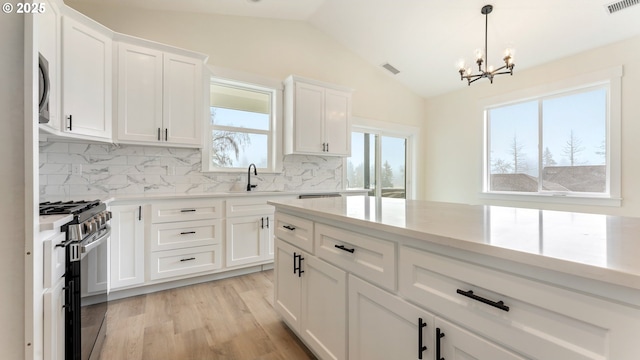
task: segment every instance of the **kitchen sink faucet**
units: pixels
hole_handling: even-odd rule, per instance
[[[251,167],[253,166],[254,171],[254,175],[258,176],[257,175],[257,170],[255,164],[251,163],[248,168],[248,176],[247,191],[251,191],[253,187],[254,188],[258,186],[256,185],[251,185],[251,180],[250,182],[251,176]]]

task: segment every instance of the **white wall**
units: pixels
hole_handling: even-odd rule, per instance
[[[622,163],[622,207],[548,205],[537,203],[484,201],[484,203],[565,210],[584,211],[632,216],[640,216],[640,152],[639,144],[640,134],[640,58],[640,36],[625,41],[579,54],[542,66],[521,71],[516,67],[513,77],[504,75],[495,79],[493,85],[481,80],[468,87],[461,83],[461,90],[426,100],[426,123],[422,130],[426,148],[425,155],[424,198],[429,200],[465,203],[483,203],[479,196],[482,189],[483,117],[479,100],[562,80],[623,64],[622,91]]]
[[[24,345],[25,278],[24,271],[25,225],[24,132],[24,72],[23,68],[24,16],[20,15],[2,13],[0,23],[0,43],[2,47],[0,54],[0,107],[0,115],[3,128],[0,134],[0,167],[4,170],[0,180],[1,197],[0,206],[0,228],[4,229],[0,240],[0,357],[4,359],[24,359]]]

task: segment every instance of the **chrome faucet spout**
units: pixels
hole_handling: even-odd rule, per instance
[[[248,168],[248,176],[247,191],[251,191],[253,187],[254,188],[258,186],[256,185],[251,185],[251,180],[250,182],[251,174],[251,167],[253,167],[254,171],[254,175],[257,176],[257,170],[255,164],[251,163]]]

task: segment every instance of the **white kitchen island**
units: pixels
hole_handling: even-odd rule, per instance
[[[640,219],[602,215],[490,206],[478,206],[356,196],[352,197],[269,202],[276,207],[275,297],[274,306],[285,321],[320,358],[327,359],[595,359],[628,360],[640,358],[637,341],[640,337]]]

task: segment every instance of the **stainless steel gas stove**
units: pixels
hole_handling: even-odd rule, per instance
[[[111,232],[109,222],[111,218],[111,214],[104,203],[98,200],[92,201],[46,202],[40,204],[40,215],[61,215],[68,214],[73,215],[73,219],[61,227],[61,231],[66,233],[65,242],[59,245],[65,247],[66,260],[65,265],[65,360],[86,360],[98,358],[106,330],[107,290],[106,278],[107,266],[108,240]],[[106,280],[102,282],[96,281],[101,277]]]

